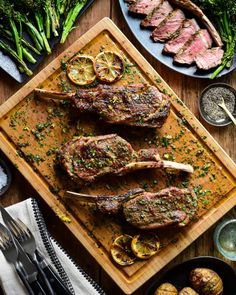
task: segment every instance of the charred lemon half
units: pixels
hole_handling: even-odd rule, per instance
[[[124,69],[125,67],[123,58],[118,54],[114,52],[109,51],[105,51],[98,54],[95,59],[94,68],[97,78],[102,81],[107,83],[111,83],[116,81],[120,79],[124,73]]]
[[[121,235],[115,239],[111,247],[111,255],[115,262],[122,266],[127,266],[133,264],[136,258],[132,251],[131,247],[132,237],[128,235]]]
[[[160,241],[157,235],[153,233],[146,233],[139,235],[135,236],[132,240],[131,246],[132,250],[136,257],[137,257],[141,259],[149,259],[149,258],[157,253],[160,247]]]
[[[90,84],[96,79],[96,75],[94,71],[94,58],[90,56],[88,56],[76,55],[69,63],[67,69],[67,74],[69,79],[74,83],[81,86]]]

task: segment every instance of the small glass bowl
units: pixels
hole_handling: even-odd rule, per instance
[[[231,220],[226,220],[217,225],[217,226],[214,232],[214,243],[219,252],[226,258],[232,261],[236,261],[236,219],[229,219]]]
[[[216,87],[221,87],[226,88],[232,92],[235,96],[236,99],[236,91],[233,87],[228,84],[224,83],[214,83],[212,84],[211,84],[204,89],[201,94],[198,101],[198,106],[199,112],[202,118],[209,124],[213,126],[222,127],[226,126],[232,123],[232,121],[228,116],[224,119],[223,119],[216,121],[211,118],[204,110],[202,101],[203,97],[204,94],[210,89]],[[233,114],[235,117],[236,113],[236,102]]]

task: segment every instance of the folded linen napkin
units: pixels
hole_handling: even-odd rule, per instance
[[[32,232],[34,236],[39,250],[43,255],[49,264],[50,264],[63,280],[66,284],[72,287],[75,295],[91,295],[106,294],[91,277],[72,261],[72,260],[62,248],[58,244],[54,239],[50,237],[47,231],[44,220],[40,211],[39,210],[36,200],[31,198],[6,208],[13,218],[18,218],[28,226]],[[18,276],[13,265],[8,263],[0,250],[0,284],[5,294],[10,295],[24,295],[28,293]],[[0,222],[3,222],[1,214],[0,215]]]

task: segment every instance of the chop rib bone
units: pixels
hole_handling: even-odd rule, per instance
[[[112,215],[120,213],[122,212],[127,222],[136,227],[144,230],[161,228],[169,226],[177,226],[182,227],[188,224],[196,214],[198,207],[197,197],[192,189],[181,189],[174,187],[170,187],[162,190],[156,193],[147,192],[139,188],[129,191],[125,194],[116,196],[94,196],[67,191],[66,197],[82,202],[95,203],[99,211],[104,214]]]

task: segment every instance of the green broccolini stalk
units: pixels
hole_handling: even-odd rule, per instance
[[[23,57],[31,63],[34,64],[37,62],[36,60],[26,48],[22,46]]]
[[[0,35],[5,38],[13,42],[14,40],[14,36],[13,36],[11,31],[1,24],[0,25]],[[36,49],[38,48],[36,48],[26,40],[22,38],[21,37],[21,42],[22,46],[26,47],[38,55],[40,55],[40,52]]]
[[[85,5],[87,2],[87,0],[68,0],[65,7],[66,11],[66,16],[65,20],[63,24],[63,29],[61,38],[60,43],[64,43],[68,35],[72,29],[73,27],[73,25],[79,13]]]
[[[65,13],[66,8],[67,4],[68,1],[66,0],[59,0],[60,2],[59,7],[59,11],[61,15]]]
[[[32,29],[33,23],[26,17],[26,13],[30,15],[34,15],[38,28],[41,38],[40,42],[41,46],[43,45],[48,54],[51,53],[51,49],[46,36],[44,28],[44,20],[43,15],[44,9],[43,2],[45,1],[37,0],[20,0],[22,1],[14,0],[10,0],[11,2],[15,4],[15,6],[19,12],[20,13],[24,15],[25,20],[27,20],[27,23],[25,22],[31,32],[30,34],[33,39],[35,35]]]
[[[6,7],[11,7],[12,14],[17,21],[18,22],[20,23],[20,29],[22,24],[26,25],[28,31],[34,42],[36,47],[37,47],[38,51],[41,51],[42,49],[43,44],[43,40],[40,34],[32,22],[29,21],[27,16],[26,13],[28,12],[23,9],[19,12],[17,9],[20,2],[16,0],[0,0],[0,11],[1,11],[1,7],[3,7],[5,14],[10,12],[10,9],[5,10],[6,5],[8,6]],[[19,44],[16,39],[16,48],[18,44]],[[17,52],[20,50],[17,48],[18,49]],[[15,6],[16,3],[16,8]],[[21,55],[20,53],[19,56]],[[0,13],[1,16],[1,12]]]
[[[194,2],[202,8],[209,16],[216,25],[224,44],[225,53],[221,64],[213,73],[210,78],[212,79],[216,78],[221,71],[225,68],[229,68],[232,64],[233,59],[235,54],[236,40],[236,0],[229,0],[225,1],[219,0],[195,0]]]
[[[42,37],[44,45],[45,48],[47,53],[49,54],[51,53],[51,49],[46,36],[44,29],[44,22],[43,17],[41,13],[37,11],[36,13],[35,11],[35,16],[36,22],[38,26],[39,31]]]
[[[4,21],[2,22],[8,24],[11,30],[14,37],[17,53],[20,59],[22,59],[23,56],[21,44],[21,30],[19,34],[16,24],[17,21],[20,25],[20,29],[21,27],[21,21],[19,15],[14,11],[13,7],[8,0],[0,0],[0,20]]]
[[[30,62],[34,64],[35,62],[36,64],[36,60],[27,49],[23,46],[23,42],[22,41],[24,39],[21,39],[22,46],[22,51],[23,57],[27,59]],[[14,44],[14,38],[12,36],[10,31],[5,30],[1,30],[1,24],[0,27],[0,35],[4,38],[10,41]]]
[[[56,7],[57,3],[56,4],[55,0],[45,0],[41,2],[46,15],[46,26],[47,38],[50,38],[50,35],[51,29],[54,35],[54,36],[58,36],[58,34],[57,30],[59,27],[59,20],[57,11]]]
[[[18,54],[7,44],[4,42],[0,40],[0,49],[1,49],[5,52],[13,57],[21,68],[22,69],[23,69],[25,73],[29,76],[31,76],[33,73],[32,72],[27,66],[23,60],[19,58]]]
[[[43,39],[40,33],[34,25],[34,24],[31,23],[25,15],[22,21],[26,26],[27,28],[27,30],[37,49],[41,52],[44,47],[44,44]]]

